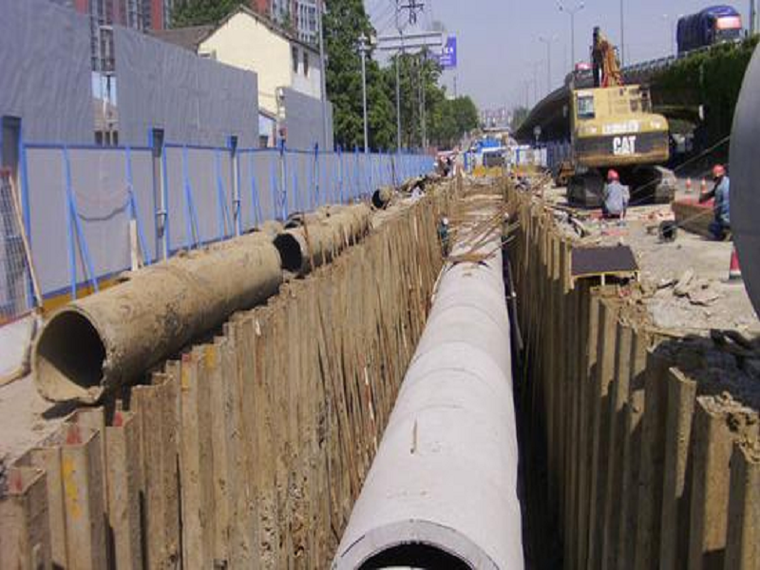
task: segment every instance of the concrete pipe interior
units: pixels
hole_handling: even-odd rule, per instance
[[[287,233],[282,233],[275,238],[273,243],[280,255],[283,269],[292,272],[299,272],[303,266],[304,261],[303,254],[299,241],[291,234]]]
[[[360,566],[360,570],[376,570],[396,568],[427,570],[439,569],[456,570],[470,570],[471,566],[457,556],[432,545],[423,543],[409,543],[389,547],[374,555]]]
[[[95,327],[85,315],[75,310],[64,310],[54,316],[43,329],[34,352],[33,370],[40,384],[45,385],[49,394],[63,400],[79,397],[89,388],[99,386],[103,375],[103,368],[106,355],[106,350],[103,340]]]
[[[374,208],[379,210],[383,209],[387,206],[388,202],[388,197],[387,193],[384,193],[382,189],[378,189],[372,194],[371,201]]]

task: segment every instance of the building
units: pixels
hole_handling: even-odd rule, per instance
[[[297,94],[307,96],[318,108],[321,100],[321,76],[322,72],[319,53],[315,47],[259,12],[243,5],[214,27],[208,26],[175,29],[150,32],[156,37],[195,52],[199,55],[245,70],[256,72],[258,80],[261,135],[271,146],[278,137],[276,126],[284,123],[286,112],[284,105],[285,92],[291,90]]]
[[[301,41],[315,45],[318,43],[317,7],[319,0],[251,0],[250,7],[259,13],[267,16],[282,26],[293,30],[295,36]]]
[[[54,3],[72,8],[82,14],[90,16],[91,36],[92,68],[94,72],[113,73],[114,52],[113,47],[112,26],[118,25],[141,31],[152,30],[163,30],[170,26],[172,9],[183,0],[52,0]]]

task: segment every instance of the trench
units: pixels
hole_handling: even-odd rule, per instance
[[[514,280],[513,345],[523,345],[515,371],[521,470],[526,568],[628,569],[639,568],[758,568],[760,531],[757,526],[760,467],[758,436],[760,394],[753,362],[759,356],[757,340],[743,339],[733,331],[714,331],[706,338],[655,328],[644,305],[636,301],[640,286],[633,278],[592,275],[571,279],[572,257],[579,244],[556,226],[554,214],[529,193],[510,193],[511,210],[519,227],[510,246],[508,274]],[[733,338],[745,348],[739,350],[725,339]]]

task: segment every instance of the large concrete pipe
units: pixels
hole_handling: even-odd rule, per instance
[[[378,210],[385,209],[390,203],[393,197],[395,190],[392,186],[383,186],[374,191],[371,199],[372,207]]]
[[[760,148],[760,50],[756,50],[745,74],[734,117],[730,149],[730,217],[743,277],[748,293],[756,312],[760,317],[760,160],[758,160],[758,148]]]
[[[502,273],[502,258],[498,248],[500,236],[494,235],[481,251],[498,251],[481,264],[463,263],[449,268],[442,278],[428,322],[402,386],[380,446],[333,562],[334,569],[402,567],[428,568],[432,567],[517,570],[523,567],[521,511],[517,493],[518,449],[513,401],[509,324]]]
[[[106,392],[135,380],[150,367],[178,352],[193,339],[218,327],[236,311],[251,308],[277,292],[282,280],[280,256],[269,238],[264,233],[254,233],[221,243],[204,250],[190,252],[131,274],[128,280],[113,287],[71,303],[55,314],[44,327],[34,347],[32,361],[33,373],[38,390],[45,398],[55,401],[77,400],[84,403],[95,403]]]
[[[328,262],[344,248],[355,243],[363,237],[369,229],[370,217],[370,208],[364,203],[329,210],[329,214],[323,217],[307,218],[304,224],[284,231],[275,238],[274,243],[281,256],[283,269],[299,275],[304,275],[324,263]]]

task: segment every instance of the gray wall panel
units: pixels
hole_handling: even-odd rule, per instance
[[[289,149],[306,150],[313,149],[316,143],[320,143],[320,150],[332,150],[334,145],[332,127],[332,104],[328,103],[328,144],[326,149],[322,148],[322,104],[320,100],[306,95],[289,88],[283,88],[285,115],[285,125],[287,129],[287,139],[286,144]]]
[[[166,141],[186,144],[226,146],[228,136],[237,134],[239,148],[258,146],[258,93],[256,74],[199,57],[181,48],[131,30],[117,26],[114,33],[120,126],[120,143],[125,144],[145,144],[150,128],[164,128]]]
[[[47,0],[0,0],[0,115],[21,116],[25,140],[38,142],[94,143],[94,116],[92,100],[89,20],[70,10],[53,4]]]

